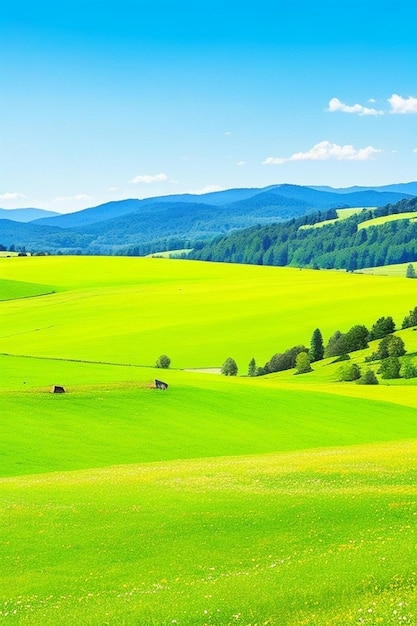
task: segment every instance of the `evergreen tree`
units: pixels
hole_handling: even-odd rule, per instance
[[[320,330],[318,328],[314,330],[311,341],[310,353],[311,361],[314,362],[323,359],[324,353],[324,347],[323,338]]]
[[[249,363],[248,370],[248,375],[249,377],[253,377],[257,375],[257,371],[255,359],[253,357]]]

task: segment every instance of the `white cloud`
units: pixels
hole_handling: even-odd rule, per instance
[[[26,200],[29,198],[24,194],[16,192],[7,192],[3,194],[0,194],[0,201],[4,201],[21,199]]]
[[[413,151],[413,153],[417,153],[417,149],[416,147]]]
[[[246,161],[239,161],[235,164],[238,166],[242,166],[246,165]]]
[[[168,181],[168,176],[164,173],[159,173],[161,174],[153,175],[139,175],[130,180],[129,182],[133,184],[141,184],[139,183],[151,184],[157,182],[163,182]]]
[[[329,101],[327,111],[332,112],[339,111],[352,114],[357,114],[361,116],[373,116],[384,115],[383,111],[376,110],[375,108],[370,108],[359,104],[349,105],[345,104],[337,98],[334,97]]]
[[[390,113],[397,114],[417,113],[417,98],[411,96],[404,98],[397,94],[393,94],[388,100],[391,106],[391,110]]]
[[[226,137],[227,136],[230,136],[232,134],[231,131],[229,131],[225,132]]]
[[[78,194],[74,196],[64,196],[58,197],[52,200],[51,204],[57,204],[66,202],[83,201],[87,200],[90,201],[94,199],[90,196],[85,194]]]
[[[108,193],[113,193],[118,191],[118,188],[113,186],[106,189],[107,194]]]
[[[323,141],[315,145],[306,152],[297,152],[287,158],[277,157],[269,157],[262,162],[263,165],[279,165],[291,161],[304,161],[308,160],[312,161],[337,160],[349,160],[362,161],[370,159],[375,154],[382,151],[371,146],[364,148],[356,149],[351,145],[347,145],[341,146],[327,141]]]
[[[291,159],[287,159],[279,157],[268,157],[260,164],[265,165],[280,165]]]

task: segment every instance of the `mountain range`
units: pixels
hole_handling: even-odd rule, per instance
[[[34,251],[95,254],[142,254],[193,245],[209,240],[216,236],[256,225],[270,224],[305,215],[309,213],[336,208],[361,207],[379,207],[417,196],[417,181],[381,187],[354,187],[346,189],[336,189],[328,187],[311,187],[285,184],[268,186],[264,188],[242,188],[213,192],[201,195],[185,194],[141,199],[130,199],[111,202],[68,214],[48,215],[29,221],[21,217],[20,222],[9,219],[0,219],[0,243],[4,246],[14,245],[18,249],[22,247]],[[32,215],[36,209],[20,209],[12,211],[0,210],[0,218],[7,217],[11,212],[15,219],[19,212],[31,212],[26,215]]]

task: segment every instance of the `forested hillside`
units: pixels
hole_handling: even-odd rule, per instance
[[[54,254],[99,254],[142,255],[149,253],[188,247],[198,248],[218,236],[223,236],[242,229],[263,225],[274,224],[316,212],[351,207],[381,207],[389,202],[393,203],[410,196],[406,191],[380,191],[369,189],[341,192],[337,190],[321,190],[295,185],[282,184],[259,189],[233,189],[201,195],[188,194],[172,196],[116,201],[70,214],[36,220],[27,225],[0,219],[0,244],[8,248],[13,245],[16,250],[24,248],[33,253],[41,251]]]
[[[358,228],[359,224],[371,218],[403,213],[417,212],[417,197],[370,211],[365,210],[348,218],[317,228],[305,229],[300,227],[338,217],[336,211],[330,211],[324,214],[318,213],[291,220],[285,223],[254,227],[220,238],[192,253],[192,258],[203,260],[266,265],[345,269],[351,271],[361,268],[413,261],[417,260],[417,221],[410,219],[390,221],[380,225],[366,228]]]

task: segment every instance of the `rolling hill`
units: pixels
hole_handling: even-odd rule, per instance
[[[0,621],[32,626],[103,625],[147,626],[257,624],[304,626],[413,623],[417,611],[415,556],[417,379],[382,380],[376,387],[337,382],[337,364],[328,359],[313,364],[312,373],[294,376],[294,370],[253,378],[245,376],[247,360],[254,355],[259,361],[292,343],[306,342],[318,324],[327,338],[337,325],[343,332],[354,323],[371,323],[381,315],[393,315],[397,323],[416,303],[415,283],[402,277],[153,259],[50,256],[1,259],[0,295],[9,298],[0,302],[0,389],[2,436],[0,467],[2,585],[0,589]],[[238,358],[241,376],[230,378],[187,370],[203,364],[219,365],[228,354]],[[417,352],[417,333],[411,328],[399,332],[412,360]],[[162,350],[170,352],[173,368],[161,371],[151,366]],[[373,344],[350,355],[362,368]],[[167,392],[154,389],[155,376],[170,383]],[[65,385],[66,394],[49,393],[55,383]]]
[[[61,215],[59,213],[36,208],[12,209],[4,209],[0,208],[0,219],[3,219],[25,223],[44,218],[45,219]]]
[[[313,212],[345,207],[380,206],[410,197],[408,193],[395,191],[357,190],[341,194],[337,192],[293,185],[275,185],[262,189],[234,189],[201,195],[178,195],[137,200],[133,199],[109,203],[74,213],[35,220],[25,229],[13,227],[13,223],[0,223],[0,244],[7,246],[13,244],[16,248],[24,246],[28,249],[52,252],[99,254],[145,254],[180,247],[192,247],[198,242],[207,241],[214,237],[259,224],[269,224],[286,220]],[[60,230],[36,230],[42,226]]]

